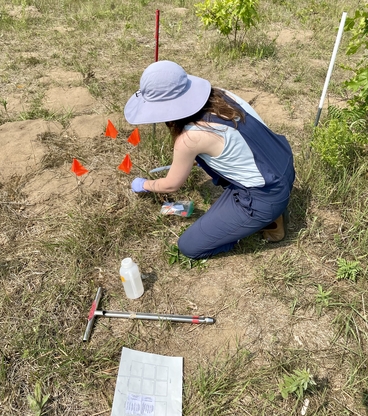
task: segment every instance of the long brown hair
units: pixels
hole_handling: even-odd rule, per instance
[[[166,123],[174,140],[183,132],[185,126],[190,123],[198,124],[198,122],[202,120],[206,121],[206,114],[212,113],[220,118],[228,121],[232,120],[236,129],[238,120],[245,121],[245,113],[239,108],[234,106],[226,97],[226,93],[222,90],[218,88],[211,88],[211,93],[204,107],[198,112],[186,118]]]

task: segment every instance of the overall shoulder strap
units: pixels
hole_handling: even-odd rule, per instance
[[[233,120],[225,120],[212,114],[205,114],[203,118],[204,121],[216,123],[232,127],[237,129],[247,143],[253,154],[255,162],[265,181],[265,186],[273,185],[278,182],[283,177],[291,178],[290,181],[292,181],[294,176],[293,159],[291,148],[285,136],[281,135],[275,133],[265,125],[243,109],[239,104],[230,97],[226,96],[226,101],[238,108],[245,114],[245,121],[239,121],[235,127]]]

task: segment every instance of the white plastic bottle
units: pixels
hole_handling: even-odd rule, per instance
[[[130,258],[126,258],[121,261],[120,275],[126,295],[129,299],[136,299],[143,295],[144,291],[143,282],[142,284],[141,274],[139,270],[138,265]]]

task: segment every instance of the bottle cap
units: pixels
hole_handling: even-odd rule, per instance
[[[130,258],[126,258],[122,260],[121,265],[121,266],[125,268],[129,268],[132,264],[133,262],[131,258],[129,257]]]

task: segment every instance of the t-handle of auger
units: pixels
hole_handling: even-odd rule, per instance
[[[103,288],[99,287],[95,298],[93,302],[88,316],[88,320],[86,329],[83,337],[83,341],[85,342],[89,340],[94,324],[94,322],[96,317],[95,312],[97,310],[102,294],[102,289]]]

